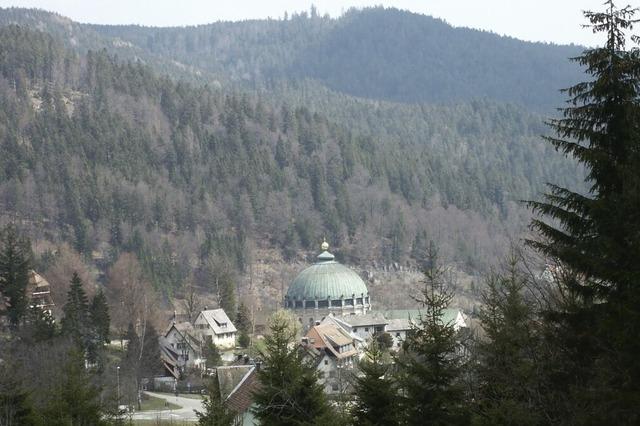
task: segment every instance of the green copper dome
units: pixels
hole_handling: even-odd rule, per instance
[[[318,262],[304,270],[293,280],[287,292],[286,299],[300,301],[305,300],[309,301],[314,300],[338,300],[342,298],[368,297],[368,290],[366,285],[357,273],[345,266],[335,261],[333,255],[326,250],[318,256]]]

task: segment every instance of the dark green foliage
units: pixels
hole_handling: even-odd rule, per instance
[[[252,332],[252,324],[251,313],[248,308],[242,301],[238,307],[238,311],[236,317],[235,325],[238,330],[238,339],[237,344],[242,347],[246,348],[250,345],[251,341],[250,335]]]
[[[109,332],[110,334],[110,319],[109,310],[105,296],[101,288],[93,298],[89,309],[89,313],[94,336],[96,340],[99,344],[108,344],[110,341]]]
[[[50,340],[55,336],[57,330],[54,319],[50,313],[41,309],[40,307],[34,306],[28,308],[26,325],[25,327],[28,334],[28,339],[32,339],[37,342]]]
[[[123,365],[123,369],[129,375],[139,382],[142,378],[155,376],[161,374],[164,369],[161,361],[158,334],[154,327],[148,324],[141,330],[142,340],[131,323],[129,325],[128,330],[124,338],[128,340]]]
[[[248,348],[251,344],[251,339],[250,335],[246,332],[244,331],[240,331],[238,335],[237,343],[240,347],[244,348]]]
[[[317,374],[313,366],[307,364],[304,359],[299,347],[295,344],[296,336],[295,325],[291,323],[291,319],[280,311],[273,316],[270,322],[270,333],[264,340],[265,345],[264,362],[257,374],[261,386],[254,396],[254,401],[256,405],[255,415],[263,425],[300,425],[325,424],[331,411],[321,386],[317,383]]]
[[[212,368],[216,366],[222,365],[222,360],[220,352],[215,343],[211,342],[207,342],[203,350],[203,354],[206,360],[206,364],[208,368]]]
[[[83,284],[77,273],[74,272],[69,290],[67,296],[67,301],[63,308],[64,316],[61,322],[61,332],[65,335],[71,337],[81,352],[92,358],[95,354],[93,344],[93,338],[91,330],[91,325],[88,301],[86,294],[83,288]]]
[[[359,364],[360,375],[355,376],[354,389],[355,403],[351,409],[352,425],[370,425],[391,426],[400,424],[399,395],[397,385],[393,379],[390,359],[385,359],[383,348],[374,341],[369,346]]]
[[[587,50],[575,60],[586,69],[588,79],[568,89],[569,105],[563,111],[563,117],[550,123],[558,136],[547,138],[557,149],[581,162],[586,167],[589,190],[586,195],[554,184],[544,201],[529,203],[543,217],[533,221],[532,226],[539,234],[539,239],[530,243],[555,263],[558,300],[547,314],[550,352],[548,371],[555,417],[568,424],[637,424],[640,420],[640,366],[637,361],[640,346],[638,325],[640,318],[640,183],[640,52],[637,48],[625,49],[626,35],[633,27],[636,9],[616,7],[612,1],[607,1],[603,13],[585,12],[593,31],[604,33],[606,40],[604,47]]]
[[[15,328],[20,324],[27,312],[28,306],[28,301],[26,291],[29,279],[30,259],[30,248],[29,243],[21,238],[13,225],[8,225],[0,234],[2,245],[0,249],[0,295],[6,305],[5,311],[0,313],[6,315],[10,325]]]
[[[0,185],[6,210],[35,224],[41,221],[51,237],[72,243],[85,254],[105,246],[105,263],[122,251],[134,251],[153,286],[170,296],[192,274],[198,287],[211,285],[205,264],[208,258],[228,259],[231,273],[246,270],[255,242],[266,241],[292,260],[304,249],[314,248],[323,234],[338,246],[351,247],[363,259],[407,261],[410,238],[427,223],[435,227],[448,216],[444,206],[474,213],[456,214],[456,225],[486,228],[498,217],[510,226],[523,222],[514,205],[514,199],[539,192],[543,180],[576,183],[574,166],[556,157],[535,138],[543,131],[539,117],[520,108],[483,101],[444,106],[410,105],[368,102],[330,92],[313,82],[278,85],[267,99],[172,81],[137,63],[122,63],[101,50],[72,54],[48,36],[24,28],[0,27],[0,50],[16,59],[1,71],[4,78],[20,84],[0,85],[0,124],[7,129],[0,144]],[[481,231],[458,243],[454,236],[444,238],[443,246],[457,260],[473,266],[486,262],[501,249]],[[51,79],[44,82],[30,75],[40,62],[50,63]],[[387,219],[390,211],[404,211],[404,222]],[[374,246],[365,242],[374,235],[384,243]],[[73,23],[79,39],[87,32]],[[21,54],[23,44],[35,52]],[[197,257],[203,262],[194,268],[192,260]]]
[[[393,337],[387,332],[376,333],[375,338],[376,344],[379,345],[379,346],[381,350],[386,350],[390,349],[393,345]]]
[[[606,13],[586,13],[595,30],[608,34],[606,47],[586,50],[576,61],[585,68],[590,79],[567,90],[570,106],[564,109],[564,117],[550,122],[558,137],[546,138],[559,150],[574,157],[587,168],[586,182],[590,185],[588,196],[553,185],[545,201],[529,203],[535,211],[560,223],[560,227],[538,220],[533,221],[533,225],[545,239],[531,243],[549,257],[556,258],[583,275],[588,285],[581,285],[571,289],[589,300],[624,293],[634,287],[640,278],[639,246],[640,224],[638,209],[640,202],[640,175],[637,168],[640,163],[640,104],[638,98],[640,87],[640,53],[637,49],[625,50],[625,30],[630,30],[634,10],[627,8],[620,10],[608,1]]]
[[[213,377],[208,387],[208,394],[203,400],[203,412],[195,411],[198,418],[198,426],[233,426],[235,416],[225,405],[221,398],[218,381],[217,377]]]
[[[541,377],[541,337],[531,302],[526,300],[524,295],[527,279],[519,269],[521,265],[515,254],[511,257],[504,273],[491,275],[487,280],[487,289],[483,295],[483,307],[479,316],[484,335],[475,348],[478,388],[474,400],[477,405],[477,413],[473,423],[479,425],[537,425],[544,424],[544,419],[541,400],[543,396]]]
[[[0,425],[7,426],[26,426],[45,425],[36,414],[29,395],[15,378],[4,366],[0,366]]]
[[[424,308],[424,313],[419,319],[418,324],[406,338],[403,352],[398,360],[400,371],[400,385],[403,398],[401,402],[405,423],[409,425],[423,425],[427,418],[431,425],[451,425],[468,423],[468,414],[465,402],[465,396],[461,381],[463,362],[460,345],[457,334],[452,324],[444,324],[441,319],[444,311],[449,305],[453,297],[447,281],[446,270],[438,263],[437,252],[431,249],[428,255],[429,266],[425,269],[424,288],[420,302]]]
[[[85,368],[84,353],[74,350],[70,354],[64,367],[60,382],[55,390],[54,398],[42,413],[47,425],[98,426],[104,424],[99,398],[99,390],[92,384],[90,375]]]
[[[159,337],[155,328],[151,325],[147,324],[144,331],[142,354],[140,361],[141,368],[140,372],[143,377],[153,377],[162,374],[164,370],[160,354]]]
[[[251,313],[248,308],[245,304],[241,302],[238,307],[238,310],[236,316],[235,325],[238,330],[247,333],[251,333],[252,326]]]

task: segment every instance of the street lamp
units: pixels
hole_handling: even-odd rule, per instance
[[[119,409],[120,405],[119,402],[120,398],[119,381],[119,374],[120,366],[117,366],[116,369],[117,387],[117,406],[118,416],[119,414]]]

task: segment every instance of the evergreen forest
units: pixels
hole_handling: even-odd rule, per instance
[[[232,317],[238,332],[233,362],[252,368],[233,388],[252,385],[246,411],[235,412],[219,386],[223,353],[211,340],[201,339],[206,368],[191,371],[202,409],[193,412],[199,426],[232,426],[248,412],[258,424],[279,426],[556,425],[640,425],[640,153],[640,38],[633,36],[639,10],[607,0],[602,11],[585,11],[586,27],[603,38],[602,46],[590,48],[527,43],[485,32],[453,28],[438,19],[381,7],[347,11],[340,19],[319,15],[316,9],[277,20],[226,22],[187,28],[108,27],[83,24],[40,10],[0,8],[0,425],[134,425],[134,412],[148,411],[150,378],[166,374],[164,326],[176,327],[177,310],[190,322],[212,300]],[[269,317],[258,331],[256,313],[262,300],[281,301],[284,274],[269,282],[256,271],[311,262],[321,240],[329,239],[340,260],[360,270],[371,284],[379,271],[420,271],[415,294],[403,294],[421,309],[392,351],[394,337],[381,331],[356,340],[347,330],[330,348],[301,335],[301,320],[294,312],[266,305]],[[474,276],[476,307],[463,327],[445,320],[445,310],[460,305],[459,272]],[[328,394],[321,361],[330,354],[354,362],[334,365],[343,388]],[[34,270],[45,273],[52,291],[39,293]],[[376,295],[382,307],[398,289],[387,283],[387,294]],[[182,370],[173,382],[176,400],[185,377]]]

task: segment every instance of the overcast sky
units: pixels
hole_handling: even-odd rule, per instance
[[[581,10],[588,9],[601,10],[604,0],[319,0],[312,1],[301,0],[0,0],[0,7],[35,7],[56,12],[80,22],[107,24],[138,24],[150,26],[176,26],[201,24],[224,20],[238,20],[269,17],[281,18],[285,11],[291,13],[309,9],[313,3],[320,13],[338,16],[348,8],[378,5],[392,6],[441,18],[453,25],[483,29],[525,40],[551,42],[564,44],[573,43],[592,46],[601,43],[601,36],[597,37],[581,27],[584,22]],[[628,0],[634,7],[639,0]]]

